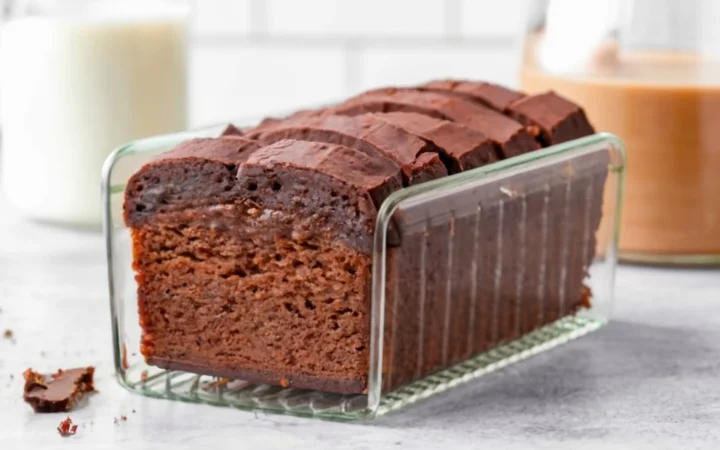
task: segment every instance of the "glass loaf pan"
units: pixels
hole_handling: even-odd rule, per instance
[[[398,191],[386,199],[378,214],[374,238],[367,385],[365,393],[351,395],[251,383],[179,371],[168,371],[146,364],[139,350],[141,339],[130,235],[121,215],[126,182],[147,160],[190,138],[219,136],[221,127],[139,140],[117,149],[108,159],[103,170],[103,196],[115,365],[118,381],[127,389],[145,396],[339,420],[369,419],[404,406],[597,329],[608,320],[613,300],[618,225],[624,170],[624,146],[615,136],[601,133]],[[583,283],[591,293],[590,304],[578,309],[579,299],[568,296],[568,289],[580,289],[581,265],[576,262],[592,256],[593,246],[596,252]],[[601,207],[605,221],[595,234],[591,232]],[[393,237],[391,246],[387,245],[389,226]]]

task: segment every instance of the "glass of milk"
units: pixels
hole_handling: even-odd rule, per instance
[[[185,129],[187,113],[187,39],[188,6],[186,1],[136,0],[66,0],[44,1],[25,0],[5,3],[7,18],[0,26],[0,122],[2,137],[0,152],[0,195],[4,194],[12,205],[28,217],[46,222],[82,227],[99,227],[101,220],[100,184],[103,161],[115,147],[131,140]]]

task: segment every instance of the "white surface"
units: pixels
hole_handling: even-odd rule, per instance
[[[101,10],[65,17],[20,17],[3,26],[1,59],[3,82],[1,100],[3,152],[3,188],[12,202],[40,219],[79,224],[100,224],[100,170],[105,159],[114,148],[130,140],[186,129],[187,54],[186,14],[173,8],[161,13],[151,8],[146,15],[133,8],[121,13],[117,8],[106,14]]]
[[[472,46],[456,46],[448,48],[440,44],[411,49],[386,49],[367,52],[361,52],[358,65],[361,78],[360,90],[386,85],[400,85],[421,83],[433,79],[454,78],[469,78],[513,85],[518,74],[520,60],[511,49],[479,49]]]
[[[524,27],[523,19],[529,4],[528,0],[506,0],[501,2],[482,0],[460,0],[462,9],[460,34],[466,36],[513,36]]]
[[[250,32],[252,27],[251,6],[251,0],[194,0],[195,12],[192,25],[192,29],[196,35],[215,34],[229,34],[242,35]]]
[[[443,448],[522,449],[720,449],[720,270],[685,271],[623,267],[618,274],[618,304],[615,321],[596,333],[369,424],[343,424],[252,413],[237,410],[143,398],[122,390],[113,379],[104,251],[100,235],[44,227],[17,219],[0,201],[0,332],[8,327],[15,332],[16,343],[0,339],[0,449],[53,448],[93,449],[97,448],[190,449],[264,448],[313,449]],[[42,371],[85,364],[96,364],[98,394],[70,416],[80,427],[76,436],[62,439],[55,429],[65,414],[36,415],[21,401],[21,371],[30,366]],[[113,418],[127,415],[127,422],[113,423]]]
[[[195,88],[191,93],[191,123],[221,123],[229,120],[274,113],[279,110],[318,104],[324,101],[340,99],[346,94],[346,84],[344,68],[345,55],[342,49],[322,49],[291,46],[269,46],[262,48],[237,48],[230,56],[225,48],[201,47],[194,50],[191,75]]]

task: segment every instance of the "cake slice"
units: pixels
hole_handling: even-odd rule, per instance
[[[261,147],[255,142],[241,137],[234,136],[218,139],[204,138],[192,139],[181,144],[153,159],[131,178],[126,189],[125,204],[125,216],[132,226],[138,225],[155,214],[177,211],[186,208],[231,203],[237,199],[235,172],[238,165],[246,160],[256,150]]]
[[[523,98],[526,94],[496,84],[484,82],[478,82],[463,80],[437,80],[418,86],[418,89],[433,92],[456,95],[463,98],[476,102],[500,112],[505,112],[507,108],[510,104]]]
[[[508,158],[535,150],[539,147],[533,138],[520,123],[491,109],[462,99],[451,95],[405,89],[389,89],[373,91],[353,98],[344,103],[333,108],[334,114],[356,115],[371,112],[412,112],[426,115],[459,123],[482,133],[492,140],[502,158]]]
[[[373,237],[377,208],[388,194],[402,187],[400,169],[388,159],[371,157],[357,150],[333,144],[286,140],[255,150],[249,155],[227,157],[225,141],[199,140],[178,149],[146,165],[131,178],[126,191],[125,220],[131,226],[142,339],[141,351],[148,363],[163,368],[289,386],[348,393],[365,390],[368,371],[370,275]],[[220,156],[213,158],[204,149],[212,149]]]
[[[441,176],[448,175],[440,158],[424,157],[418,160],[421,154],[430,152],[445,156],[443,151],[434,145],[403,129],[371,115],[364,115],[353,117],[334,115],[324,115],[315,117],[300,116],[264,125],[255,130],[248,132],[249,136],[265,144],[273,143],[283,139],[292,139],[339,144],[355,149],[376,158],[389,158],[402,169],[406,186],[423,182]]]
[[[583,109],[578,105],[550,91],[545,93],[525,97],[510,104],[507,109],[510,115],[527,126],[530,131],[538,140],[544,146],[554,145],[594,133],[593,127],[589,122]]]
[[[442,151],[448,162],[448,171],[452,174],[489,164],[498,160],[492,141],[480,132],[453,122],[415,113],[392,112],[390,113],[378,113],[373,116],[414,134],[431,143]]]

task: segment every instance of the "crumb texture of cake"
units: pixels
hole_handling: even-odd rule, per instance
[[[493,84],[463,80],[442,80],[408,88],[375,89],[329,107],[264,120],[255,128],[228,127],[216,138],[192,139],[151,160],[130,178],[125,190],[124,219],[131,233],[143,356],[148,363],[159,367],[252,382],[349,394],[368,392],[373,244],[378,211],[387,197],[400,189],[469,170],[594,132],[580,107],[551,93],[531,96]],[[609,161],[587,160],[580,165],[512,183],[497,184],[450,199],[431,201],[393,218],[388,230],[382,390],[390,391],[576,312],[589,298],[583,283],[594,254]]]
[[[94,391],[94,367],[61,370],[47,377],[28,368],[23,374],[25,381],[23,398],[33,409],[37,413],[67,412],[73,408],[83,395]]]
[[[233,191],[238,192],[237,203],[157,213],[152,220],[133,230],[141,324],[143,331],[142,352],[150,363],[163,367],[265,382],[287,380],[288,385],[341,392],[359,392],[365,388],[368,369],[369,298],[372,239],[377,208],[388,194],[402,186],[399,168],[388,159],[374,159],[361,152],[338,145],[285,139],[255,152],[235,171]],[[133,209],[127,204],[128,222],[133,223]],[[190,192],[182,200],[195,205]],[[207,188],[200,186],[197,194],[204,195]],[[158,165],[149,164],[149,170],[158,170]]]

